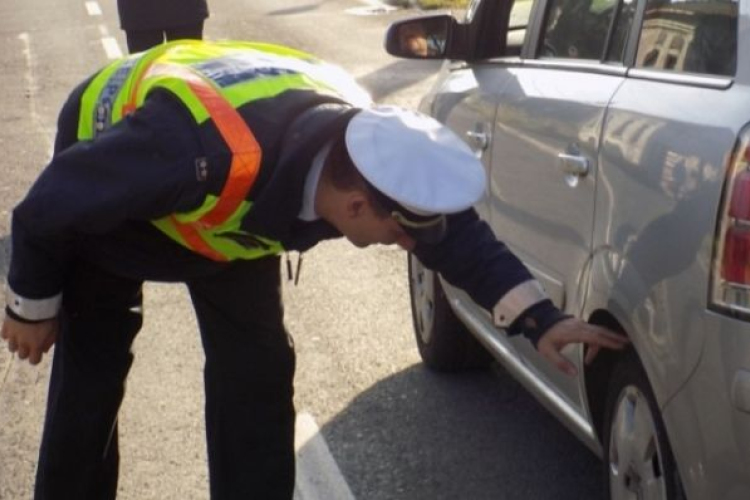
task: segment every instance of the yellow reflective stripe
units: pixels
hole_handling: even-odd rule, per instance
[[[190,69],[216,86],[217,93],[235,109],[242,105],[255,100],[273,97],[291,89],[310,90],[342,97],[336,85],[336,77],[328,74],[329,65],[303,52],[270,44],[225,42],[225,43],[183,42],[171,43],[110,65],[95,78],[85,92],[86,115],[82,111],[80,121],[89,127],[83,132],[94,138],[97,131],[95,119],[100,99],[113,107],[106,114],[105,127],[120,120],[124,114],[140,107],[150,92],[157,88],[163,88],[174,94],[187,108],[199,124],[211,119],[209,112],[190,84],[190,80],[160,69],[175,65]],[[222,203],[222,198],[208,195],[199,208],[188,213],[174,214],[151,223],[179,244],[215,260],[253,259],[282,252],[284,247],[278,242],[252,235],[241,230],[241,222],[252,205],[246,199],[222,212],[220,224],[207,228],[201,222]],[[244,77],[243,66],[233,66],[231,60],[227,61],[228,75],[223,74],[220,58],[235,56],[248,56],[248,51],[257,51],[261,60],[260,72],[255,73],[253,61],[248,66],[247,79],[220,86]],[[276,67],[276,61],[282,69],[279,75],[265,69]],[[206,75],[216,76],[216,82]],[[217,66],[210,65],[215,58]],[[194,248],[197,241],[201,248]]]
[[[122,89],[114,96],[106,127],[122,119],[124,107],[127,103],[135,101],[138,105],[142,103],[150,89],[167,81],[138,82],[144,72],[155,61],[189,65],[200,64],[212,59],[239,54],[246,55],[247,51],[254,51],[266,56],[289,58],[314,66],[323,62],[305,52],[274,44],[247,42],[216,42],[208,44],[193,40],[182,40],[163,44],[143,53],[129,56],[107,66],[94,78],[83,94],[78,129],[78,138],[82,140],[93,138],[96,134],[96,112],[104,89],[119,69],[126,64],[133,64],[126,79],[122,83]],[[274,83],[266,81],[267,86],[258,97],[272,97],[296,85],[323,91],[329,91],[336,95],[340,95],[333,87],[316,80],[309,80],[299,76],[291,78],[287,76],[285,83],[283,76]],[[179,86],[169,83],[166,87],[192,102],[187,102],[196,113],[198,124],[209,118],[205,110],[191,94]],[[232,91],[233,96],[230,101],[234,104],[243,104],[255,98],[240,97],[236,91]],[[138,85],[136,100],[131,99],[132,85]]]
[[[253,259],[278,254],[284,251],[284,247],[277,241],[253,235],[241,230],[241,222],[253,204],[249,202],[243,202],[225,223],[218,227],[209,229],[197,228],[205,242],[209,245],[211,249],[223,255],[227,260],[244,259]],[[186,248],[194,250],[185,240],[174,225],[172,218],[168,216],[151,222],[168,236]],[[223,233],[240,233],[262,244],[255,246],[245,246],[238,243],[229,237],[220,235]],[[196,220],[200,217],[200,213],[206,210],[206,206],[202,206],[198,209],[189,213],[175,214],[173,217],[182,219],[179,221]]]
[[[111,77],[124,62],[124,60],[120,60],[106,67],[96,75],[84,91],[81,97],[79,115],[77,136],[79,140],[87,140],[94,137],[95,118],[95,112],[101,92]]]
[[[182,41],[168,43],[146,52],[120,60],[105,68],[85,91],[79,123],[79,139],[92,139],[97,133],[94,117],[107,85],[117,84],[117,73],[121,68],[127,71],[127,77],[118,84],[122,86],[117,93],[109,97],[114,99],[107,111],[106,127],[122,119],[124,114],[141,105],[150,91],[157,87],[167,88],[183,100],[200,124],[209,119],[209,114],[184,82],[170,76],[158,75],[154,77],[148,74],[151,65],[167,63],[191,66],[234,55],[246,56],[249,50],[272,59],[278,56],[281,66],[289,64],[293,67],[299,64],[305,66],[291,70],[302,72],[256,78],[220,89],[233,106],[237,107],[253,100],[273,97],[291,89],[311,89],[339,97],[343,95],[337,88],[334,82],[326,82],[328,64],[304,52],[272,44],[236,42],[220,42],[208,44],[198,41]],[[291,63],[283,63],[284,58],[292,59]],[[123,68],[127,63],[133,68]],[[307,74],[306,66],[313,74]],[[137,96],[130,95],[135,91]]]
[[[210,242],[212,248],[220,253],[229,260],[243,259],[250,260],[278,254],[284,252],[284,248],[280,243],[255,236],[252,237],[264,243],[267,247],[246,247],[239,244],[226,237],[221,237],[211,234],[205,237],[205,241]]]
[[[274,44],[258,42],[216,41],[206,44],[196,41],[197,47],[186,45],[181,42],[176,42],[181,46],[176,50],[169,51],[169,61],[187,64],[191,64],[204,61],[210,59],[235,54],[245,54],[249,51],[254,51],[266,55],[273,55],[303,60],[315,61],[319,60],[314,56],[305,52],[284,46]]]
[[[190,89],[186,81],[167,75],[157,75],[155,76],[150,76],[143,80],[138,89],[138,94],[136,97],[136,106],[140,107],[143,103],[148,93],[156,87],[166,89],[174,93],[189,110],[199,125],[210,118],[210,114],[201,102]]]
[[[271,98],[290,90],[301,90],[308,89],[328,93],[338,97],[342,97],[331,88],[317,81],[310,79],[307,75],[301,74],[287,74],[267,78],[251,80],[233,85],[222,89],[223,94],[234,107],[238,107],[249,102],[265,98]]]
[[[120,120],[123,116],[123,106],[126,102],[134,83],[144,68],[148,66],[150,62],[162,53],[162,49],[157,48],[150,51],[129,56],[112,63],[103,69],[92,81],[82,95],[79,117],[78,136],[79,140],[91,139],[102,130],[97,130],[97,125],[106,128]],[[104,97],[110,97],[105,115],[106,119],[101,122],[98,108],[104,105]]]
[[[170,238],[178,243],[184,247],[190,248],[186,241],[183,239],[181,234],[177,230],[174,225],[171,221],[169,217],[164,217],[150,222],[163,232]]]
[[[182,223],[188,223],[195,222],[201,218],[204,215],[212,210],[218,202],[218,197],[209,193],[206,197],[203,204],[198,208],[189,212],[178,213],[174,214],[175,218]]]
[[[260,241],[267,247],[265,248],[261,246],[249,248],[238,243],[227,237],[223,237],[218,234],[222,233],[235,232],[249,234],[241,230],[241,223],[244,217],[253,205],[249,202],[243,202],[239,208],[230,217],[225,223],[218,227],[204,231],[204,238],[210,245],[215,250],[231,259],[238,258],[257,258],[269,255],[274,255],[283,252],[283,247],[279,242],[253,235],[253,239]]]
[[[316,57],[306,52],[280,45],[258,42],[241,42],[239,43],[228,43],[225,45],[229,48],[236,48],[238,52],[243,52],[249,48],[264,53],[268,53],[298,59],[314,61],[318,60]]]

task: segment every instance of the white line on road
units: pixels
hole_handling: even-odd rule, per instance
[[[89,15],[92,16],[100,16],[102,15],[102,11],[98,3],[94,1],[87,1],[86,3],[85,1],[85,6]]]
[[[308,413],[301,413],[297,416],[295,438],[295,448],[297,455],[297,467],[295,491],[295,500],[354,500],[354,497],[334,459],[312,416]]]
[[[365,4],[369,7],[377,9],[380,9],[384,11],[391,11],[398,10],[398,8],[383,1],[379,0],[359,0],[360,2]]]
[[[116,39],[110,36],[108,37],[103,37],[101,40],[103,46],[108,59],[113,60],[123,57],[123,54]]]
[[[15,359],[15,355],[16,354],[12,353],[6,369],[1,379],[0,380],[0,397],[7,382],[8,376],[10,372],[11,368],[14,364]]]
[[[123,53],[116,39],[109,35],[109,30],[105,24],[100,24],[98,28],[101,35],[101,42],[105,52],[106,56],[109,60],[115,60],[123,57]],[[90,16],[102,16],[102,11],[99,5],[96,1],[87,1],[85,4],[87,11]]]
[[[346,9],[347,13],[358,15],[373,15],[375,14],[391,12],[399,8],[387,4],[379,0],[358,0],[367,6],[363,7],[357,7]]]
[[[41,134],[45,138],[48,151],[52,151],[52,137],[54,133],[49,130],[49,127],[45,127],[37,108],[37,96],[38,86],[34,72],[34,68],[36,63],[34,55],[32,52],[30,34],[25,32],[18,35],[18,39],[23,43],[23,53],[26,65],[25,72],[25,77],[27,85],[27,93],[29,105],[29,112],[30,120],[33,125]]]

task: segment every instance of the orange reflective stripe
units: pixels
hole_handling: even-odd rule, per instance
[[[174,216],[170,216],[170,219],[175,228],[190,247],[193,250],[215,261],[228,261],[227,257],[213,249],[202,237],[200,233],[191,224],[184,224],[178,221]]]
[[[151,61],[141,70],[141,74],[136,77],[133,82],[131,92],[127,101],[122,105],[122,117],[126,116],[133,112],[137,109],[137,98],[140,85],[144,78],[144,75],[148,74],[154,61]]]
[[[220,225],[231,217],[245,199],[259,173],[262,156],[262,151],[253,133],[237,111],[206,78],[187,67],[173,64],[150,64],[135,81],[128,100],[123,106],[123,115],[127,114],[136,108],[139,88],[145,78],[162,74],[182,78],[196,98],[201,102],[232,154],[229,174],[215,205],[195,222],[189,223],[182,223],[172,216],[170,222],[190,247],[197,252],[213,260],[226,261],[227,257],[213,249],[204,239],[197,228],[208,228]]]
[[[233,154],[228,178],[223,187],[216,205],[199,219],[200,224],[210,227],[221,224],[230,217],[244,200],[257,177],[260,167],[262,154],[261,149],[254,135],[240,115],[219,92],[203,79],[190,79],[187,83],[195,95],[205,107],[226,143]]]
[[[136,106],[129,103],[127,103],[122,106],[122,116],[124,117],[130,114],[136,110]]]
[[[232,215],[244,200],[258,175],[262,157],[262,151],[254,135],[235,108],[204,77],[187,67],[174,64],[155,64],[149,66],[135,85],[128,103],[124,106],[129,107],[135,104],[140,81],[149,76],[163,74],[182,78],[205,108],[232,153],[229,175],[215,206],[194,223],[207,227],[219,225]]]

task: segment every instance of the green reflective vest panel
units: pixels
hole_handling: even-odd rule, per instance
[[[369,103],[368,95],[342,70],[300,51],[276,45],[245,42],[219,42],[181,41],[161,45],[143,53],[133,55],[111,63],[96,76],[85,90],[82,97],[78,133],[78,140],[91,140],[143,104],[150,91],[158,88],[168,90],[179,98],[199,124],[212,119],[232,152],[232,164],[227,182],[220,196],[207,196],[202,205],[193,211],[174,214],[151,222],[159,229],[176,242],[213,260],[253,259],[280,253],[283,249],[280,243],[246,233],[241,228],[241,222],[253,204],[244,198],[254,182],[263,154],[252,133],[237,112],[237,108],[252,101],[274,97],[288,90],[308,89],[361,105]]]

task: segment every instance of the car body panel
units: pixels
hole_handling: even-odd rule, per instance
[[[658,401],[665,402],[683,385],[698,363],[706,330],[704,325],[717,211],[720,200],[725,169],[739,132],[750,114],[750,102],[744,88],[738,85],[725,89],[712,89],[633,78],[627,80],[618,91],[610,106],[600,156],[600,189],[597,196],[595,234],[596,274],[590,295],[605,294],[608,308],[629,331],[651,380]]]
[[[429,99],[423,100],[422,111],[428,113],[447,125],[462,138],[482,161],[487,172],[491,161],[488,149],[479,143],[475,138],[485,134],[488,142],[491,140],[491,124],[494,120],[495,106],[487,102],[491,95],[482,91],[472,69],[460,68],[444,68],[443,75],[438,86],[432,89]],[[489,197],[485,196],[475,207],[481,217],[487,218],[487,205]]]
[[[502,90],[514,82],[513,74],[506,71],[499,73],[495,64],[475,66],[471,69],[446,67],[440,82],[423,101],[421,109],[447,124],[457,133],[482,157],[489,173],[493,155],[501,154],[489,144],[485,151],[480,150],[466,133],[480,131],[486,133],[495,141],[493,130],[497,122],[494,109]],[[516,339],[508,338],[505,331],[493,327],[490,314],[474,303],[464,292],[443,281],[443,286],[454,310],[466,323],[483,344],[498,357],[502,351],[505,355],[505,366],[532,392],[541,392],[538,398],[554,412],[564,411],[568,416],[564,423],[598,454],[601,450],[582,403],[583,387],[574,378],[568,395],[551,384],[538,382],[546,379],[545,371],[549,369],[548,363],[514,362],[523,359],[529,354],[523,354],[518,349],[527,349],[527,342],[518,343]],[[493,199],[493,180],[488,184],[490,192],[476,207],[480,217],[491,221],[489,201]],[[570,355],[580,365],[580,352],[574,352]]]
[[[490,221],[495,233],[504,240],[535,274],[558,307],[575,314],[581,310],[583,296],[580,286],[590,259],[597,172],[597,152],[607,104],[623,80],[622,75],[581,72],[564,69],[505,65],[500,61],[494,70],[511,81],[498,95],[498,107],[493,144],[493,162],[491,174],[492,207]],[[513,339],[519,352],[547,378],[555,381],[554,385],[573,404],[583,408],[585,400],[581,384],[574,378],[560,378],[557,369],[538,354],[532,345],[522,339]],[[564,172],[562,154],[587,166],[588,173],[577,175]],[[580,362],[580,356],[575,356],[574,361]]]
[[[466,293],[441,279],[442,286],[456,315],[472,333],[493,355],[498,362],[551,412],[559,418],[563,424],[597,455],[601,455],[602,448],[596,432],[587,414],[583,412],[581,407],[573,404],[567,397],[548,382],[537,366],[529,363],[521,356],[513,339],[494,326],[490,314],[471,300]]]
[[[750,407],[747,403],[750,397],[750,335],[746,322],[707,312],[704,319],[705,340],[700,362],[686,384],[664,407],[662,415],[670,434],[673,450],[679,464],[684,488],[689,499],[743,500],[750,497]]]
[[[658,404],[687,499],[734,500],[750,498],[750,315],[733,317],[711,306],[711,282],[716,263],[718,226],[729,165],[740,136],[750,132],[750,0],[674,2],[664,19],[647,12],[645,0],[631,0],[633,19],[620,61],[606,62],[535,56],[546,48],[540,40],[546,8],[556,0],[534,0],[524,46],[497,57],[486,57],[487,47],[480,49],[481,58],[446,62],[434,88],[421,104],[421,109],[449,125],[481,155],[488,173],[488,195],[477,208],[499,237],[524,261],[559,307],[586,320],[605,318],[629,336]],[[447,297],[458,317],[509,371],[594,452],[601,453],[595,408],[601,413],[602,401],[592,400],[591,384],[607,387],[606,381],[586,380],[582,346],[569,346],[563,353],[581,368],[576,379],[558,373],[524,338],[512,338],[493,325],[490,315],[463,292],[444,283]],[[729,71],[727,37],[707,38],[699,23],[723,23],[738,4],[736,71]],[[692,72],[687,50],[716,56],[716,71]],[[486,151],[478,148],[472,132],[480,131],[488,142]],[[588,165],[585,175],[570,175],[571,167]],[[473,1],[473,11],[482,16],[481,3],[504,0]],[[476,21],[485,35],[489,23]],[[502,11],[496,6],[486,12]]]

